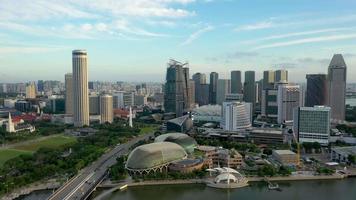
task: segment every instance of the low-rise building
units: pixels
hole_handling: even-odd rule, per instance
[[[222,148],[209,146],[200,146],[199,145],[198,150],[204,152],[205,154],[205,159],[206,157],[205,163],[209,168],[220,167],[228,167],[238,169],[242,164],[242,156],[236,150],[232,149],[230,150]]]
[[[298,158],[297,154],[289,150],[273,150],[272,155],[273,159],[274,159],[280,163],[280,164],[290,166],[296,166],[298,163]]]
[[[252,140],[250,141],[256,144],[282,144],[285,142],[285,138],[281,129],[263,128],[258,128],[260,129],[252,129],[249,135],[249,139]]]
[[[346,147],[335,147],[331,149],[331,159],[332,161],[342,163],[348,164],[352,161],[349,160],[350,156],[356,156],[356,146],[350,146]]]

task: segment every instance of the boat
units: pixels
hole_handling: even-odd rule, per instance
[[[281,191],[281,190],[278,184],[277,183],[275,184],[269,183],[268,186],[269,191],[270,190],[274,190]]]

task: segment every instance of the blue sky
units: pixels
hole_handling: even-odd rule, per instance
[[[328,64],[334,53],[342,53],[348,66],[348,82],[356,82],[356,43],[356,1],[350,0],[192,0],[104,0],[98,1],[76,0],[0,0],[0,82],[13,82],[43,79],[64,80],[64,74],[71,71],[71,49],[87,49],[89,57],[89,76],[91,80],[114,81],[164,81],[166,64],[170,58],[190,62],[190,73],[199,72],[208,73],[216,70],[223,77],[228,77],[230,70],[256,70],[259,78],[263,70],[283,68],[290,70],[290,80],[297,82],[305,81],[305,73],[326,73]]]

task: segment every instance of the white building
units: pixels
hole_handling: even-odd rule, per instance
[[[307,142],[317,142],[323,145],[327,145],[329,143],[330,131],[330,126],[331,108],[324,106],[315,106],[313,107],[302,107],[294,109],[294,117],[293,126],[294,132],[298,137],[300,143]]]
[[[100,109],[101,123],[112,123],[113,121],[113,99],[111,95],[104,95],[100,97]]]
[[[26,99],[32,99],[36,98],[36,87],[34,83],[32,82],[30,83],[26,86]]]
[[[221,126],[224,130],[231,131],[237,131],[235,130],[251,127],[252,117],[252,107],[251,103],[241,102],[224,102],[222,108],[222,117]]]
[[[131,107],[129,106],[134,106],[135,96],[134,92],[118,91],[113,94],[113,101],[114,109],[120,108]]]
[[[293,120],[293,112],[294,108],[296,108],[300,106],[300,89],[299,85],[280,84],[278,87],[277,103],[278,105],[278,113],[277,122],[281,124],[281,123],[285,123],[290,122]]]

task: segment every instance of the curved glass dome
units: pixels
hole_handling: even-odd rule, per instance
[[[177,144],[183,147],[187,153],[192,153],[196,147],[197,146],[197,142],[191,137],[186,134],[180,133],[168,133],[159,136],[155,138],[155,142],[172,142]]]
[[[126,166],[127,169],[138,170],[145,169],[149,169],[163,165],[169,163],[183,159],[187,157],[187,154],[184,149],[180,146],[174,143],[168,142],[156,142],[158,143],[153,143],[139,146],[134,149],[130,154],[127,161]]]

